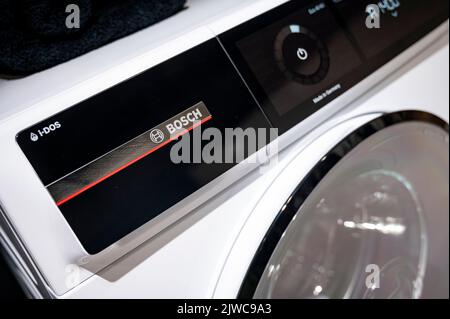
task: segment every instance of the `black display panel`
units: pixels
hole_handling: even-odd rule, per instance
[[[314,109],[314,105],[328,101],[343,88],[340,79],[361,64],[361,59],[333,16],[328,6],[323,2],[317,2],[298,10],[292,14],[261,29],[236,43],[238,49],[266,94],[270,102],[281,116],[300,106],[305,109]],[[324,99],[320,98],[327,90],[335,90]]]
[[[269,124],[218,42],[211,40],[135,77],[95,96],[20,133],[16,139],[62,213],[88,253],[96,254],[148,222],[233,167],[236,164],[173,163],[170,156],[171,147],[180,136],[195,133],[193,129],[201,124],[201,130],[214,127],[223,131],[227,128],[270,128]],[[224,142],[223,148],[237,148]],[[202,140],[202,146],[209,142]]]
[[[404,1],[398,0],[363,1],[359,0],[325,0],[323,1],[291,1],[273,10],[255,18],[221,35],[220,40],[271,122],[281,132],[285,132],[308,117],[388,62],[435,28],[448,19],[448,1],[440,0],[425,1],[413,0]],[[380,29],[368,28],[366,22],[368,15],[367,4],[376,4],[380,13]]]

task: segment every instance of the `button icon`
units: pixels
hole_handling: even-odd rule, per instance
[[[30,136],[31,141],[35,142],[38,141],[39,138],[37,134],[33,133],[31,133]]]
[[[307,50],[303,48],[299,48],[297,51],[297,55],[300,60],[304,61],[308,59],[309,55]]]
[[[290,25],[282,29],[276,38],[274,45],[274,52],[275,59],[280,69],[288,79],[292,80],[304,85],[311,85],[319,83],[324,79],[328,72],[330,64],[329,61],[328,50],[324,42],[314,33],[302,26],[298,25]]]

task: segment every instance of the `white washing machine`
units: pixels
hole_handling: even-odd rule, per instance
[[[9,106],[0,111],[0,146],[2,153],[0,169],[1,243],[17,276],[30,297],[65,298],[449,298],[449,148],[448,143],[449,99],[448,2],[437,0],[433,7],[416,0],[380,9],[381,29],[367,29],[366,1],[231,1],[217,5],[200,0],[190,2],[190,9],[154,27],[55,68],[21,80],[0,82],[0,92]],[[163,130],[179,116],[200,110],[203,124],[213,127],[278,128],[280,137],[235,166],[177,165],[167,162],[170,140],[157,141],[153,130],[168,134]],[[265,153],[272,159],[256,166],[250,159]],[[139,44],[142,54],[125,50]],[[107,55],[110,65],[97,63]],[[270,152],[275,144],[281,152]],[[151,35],[151,43],[142,40]]]

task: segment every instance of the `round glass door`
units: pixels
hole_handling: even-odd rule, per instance
[[[420,298],[449,298],[449,158],[448,129],[425,120],[403,120],[393,124],[385,118],[376,120],[350,136],[333,150],[299,187],[280,213],[281,224],[274,224],[265,241],[270,243],[276,237],[277,242],[270,256],[258,278],[253,294],[255,298]],[[251,268],[248,276],[255,276]]]

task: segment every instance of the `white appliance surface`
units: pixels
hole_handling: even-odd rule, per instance
[[[285,201],[299,180],[288,183],[282,192],[271,193],[271,185],[298,154],[302,151],[302,175],[306,173],[328,150],[349,132],[383,112],[416,109],[436,114],[448,122],[449,118],[449,68],[448,25],[443,27],[445,35],[436,40],[436,35],[417,45],[405,55],[413,60],[398,59],[387,67],[397,71],[388,77],[375,75],[381,82],[356,100],[343,97],[329,107],[348,105],[345,109],[282,152],[277,165],[254,171],[163,232],[95,275],[85,269],[69,267],[71,263],[78,263],[80,247],[73,233],[68,232],[65,220],[57,210],[33,170],[13,139],[20,130],[64,109],[163,61],[199,44],[240,23],[281,4],[287,0],[230,0],[217,2],[209,0],[190,0],[190,9],[149,28],[49,70],[18,80],[0,80],[0,150],[11,155],[2,159],[2,167],[13,167],[15,172],[0,168],[0,202],[15,225],[18,233],[55,297],[68,298],[186,298],[235,297],[249,263],[268,227],[279,210],[266,209],[265,218],[252,223],[253,231],[245,231],[261,198],[274,198],[273,204]],[[83,282],[71,290],[67,288],[67,279]],[[54,231],[53,236],[42,235],[33,229],[45,229]],[[26,202],[16,194],[34,194]],[[295,130],[287,134],[296,135]]]
[[[185,51],[216,36],[209,26],[213,21],[216,29],[226,29],[252,18],[281,4],[287,0],[273,0],[223,1],[218,4],[205,0],[188,1],[189,9],[153,26],[50,69],[21,79],[11,80],[0,80],[0,143],[2,152],[9,155],[2,157],[1,186],[0,201],[7,219],[11,222],[22,243],[27,248],[27,253],[40,270],[44,281],[48,283],[50,291],[57,295],[63,295],[73,286],[67,283],[67,272],[71,265],[85,261],[86,253],[49,197],[31,166],[16,143],[15,137],[18,132],[77,103]],[[89,262],[94,268],[90,270],[82,269],[79,275],[80,282],[87,279],[100,268],[121,256],[126,251],[149,238],[147,230],[135,233],[132,241],[126,240],[122,244]],[[191,211],[190,205],[184,205],[183,209],[173,209],[173,216],[161,223],[155,222],[157,228],[164,228],[164,223],[170,223],[182,211]],[[40,235],[40,241],[35,240],[34,229],[40,229],[42,234],[51,234],[50,236]],[[214,193],[223,181],[219,180],[207,190]],[[202,194],[195,199],[202,202],[208,195]],[[241,177],[242,173],[238,167],[234,174]]]

